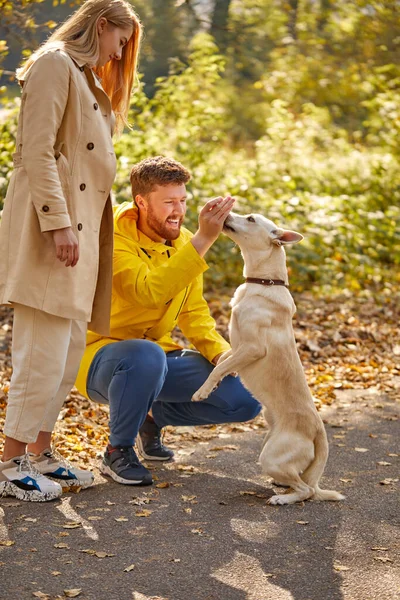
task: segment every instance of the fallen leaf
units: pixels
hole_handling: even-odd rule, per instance
[[[354,480],[350,479],[341,478],[338,480],[344,483],[349,483],[353,481]]]
[[[32,518],[28,517],[24,519],[25,521],[30,522],[37,522],[37,518]]]
[[[386,547],[372,547],[371,550],[376,551],[387,551],[390,549]]]
[[[309,521],[307,521],[297,520],[296,523],[303,525],[305,525],[309,524]]]
[[[357,452],[364,453],[364,452],[368,452],[370,450],[366,448],[360,448],[356,447],[353,449]]]
[[[97,516],[89,516],[88,519],[90,521],[94,521],[103,520],[103,517]]]
[[[246,495],[255,496],[256,494],[256,492],[252,491],[240,491],[239,494],[243,496]]]
[[[128,519],[127,518],[122,516],[123,517],[114,518],[115,521],[120,522],[127,522],[130,520]]]
[[[124,571],[125,572],[129,572],[133,570],[134,570],[135,566],[135,564],[131,564],[131,565],[125,568]]]
[[[346,571],[350,570],[350,568],[346,566],[338,564],[335,564],[333,568],[337,571]]]
[[[393,484],[399,481],[399,479],[397,478],[395,479],[391,478],[387,478],[379,482],[382,485],[388,485]]]
[[[216,452],[228,450],[238,450],[238,447],[234,445],[225,445],[223,446],[217,446],[210,448],[210,452]]]
[[[168,482],[161,482],[155,485],[157,486],[154,487],[161,489],[169,488],[170,487],[170,483]]]
[[[391,558],[387,557],[381,557],[377,556],[379,557],[374,557],[374,560],[382,562],[393,562],[393,560]]]
[[[186,496],[187,495],[182,495],[181,498],[182,501],[185,502],[192,502],[198,496],[194,495]]]
[[[149,517],[152,513],[152,511],[151,510],[143,509],[142,511],[138,512],[135,513],[135,516],[140,517]]]
[[[53,571],[52,570],[51,575],[56,576],[61,575],[62,573],[58,571]]]
[[[109,506],[112,506],[116,504],[117,503],[113,502],[107,500],[105,503],[106,504]]]
[[[111,554],[103,551],[99,551],[92,549],[84,549],[78,551],[80,552],[95,556],[99,558],[111,557],[115,556],[115,554]]]
[[[172,562],[177,563],[181,562],[181,559],[177,558],[173,558],[175,559],[170,559],[169,562]]]
[[[377,464],[381,466],[390,466],[391,464],[390,462],[384,461],[378,461]]]
[[[69,549],[69,546],[67,544],[63,543],[58,543],[60,544],[55,544],[54,546],[55,548],[64,549]]]
[[[192,533],[194,534],[201,535],[204,533],[202,529],[198,528],[199,529],[192,529],[191,532]]]
[[[38,592],[33,592],[33,594],[32,595],[37,598],[43,599],[44,600],[48,600],[50,599],[50,595],[46,593],[40,592],[42,591],[36,591]]]
[[[191,514],[192,513],[192,509],[190,508],[184,508],[184,510],[187,514]]]
[[[13,546],[15,543],[15,541],[7,540],[3,541],[0,541],[0,546],[8,546],[6,547]]]
[[[63,526],[64,529],[73,529],[82,527],[82,523],[80,522],[69,522],[64,525]]]
[[[82,590],[81,588],[76,588],[78,589],[68,589],[64,590],[65,597],[72,598],[79,596],[81,594]]]

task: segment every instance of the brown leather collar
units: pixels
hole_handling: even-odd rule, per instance
[[[289,289],[289,285],[287,284],[282,280],[265,279],[248,277],[245,280],[246,283],[255,283],[260,284],[266,286],[272,286],[276,285],[280,286],[284,286]]]

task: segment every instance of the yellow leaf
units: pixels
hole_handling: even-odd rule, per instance
[[[67,544],[63,543],[58,543],[60,544],[55,544],[54,547],[57,548],[65,549],[69,549],[69,546]]]
[[[138,512],[135,513],[135,516],[140,517],[149,517],[152,513],[152,511],[151,510],[143,509],[142,511]]]
[[[382,485],[388,485],[393,484],[399,481],[399,479],[387,478],[379,482]]]
[[[338,564],[335,564],[334,566],[334,570],[339,571],[346,571],[350,570],[350,568],[346,566]]]
[[[15,541],[7,540],[3,541],[0,541],[0,546],[11,546],[15,544]]]
[[[364,453],[364,452],[368,452],[370,450],[366,448],[360,448],[356,447],[353,449],[357,452]]]
[[[194,500],[197,496],[195,495],[185,496],[187,495],[182,495],[181,498],[183,502],[190,502]]]
[[[298,520],[295,522],[302,525],[306,525],[310,523],[307,521]]]
[[[126,522],[129,520],[125,517],[117,517],[119,518],[114,518],[115,521],[120,522]]]
[[[131,564],[131,565],[125,568],[124,571],[124,572],[128,572],[132,571],[135,567],[135,564]]]
[[[68,589],[64,590],[65,597],[72,598],[79,596],[81,593],[82,589],[81,588],[77,588],[75,589]]]
[[[382,562],[393,562],[393,560],[391,558],[387,557],[382,557],[376,556],[378,557],[374,557],[374,560]]]
[[[168,488],[170,487],[170,483],[168,482],[161,482],[155,485],[157,486],[154,487],[162,489]]]
[[[390,549],[386,547],[372,547],[371,550],[376,551],[387,551]]]
[[[82,524],[81,522],[69,522],[64,525],[63,526],[64,529],[72,529],[79,528],[83,525]]]

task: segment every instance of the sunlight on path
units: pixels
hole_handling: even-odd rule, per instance
[[[61,504],[57,508],[66,518],[72,521],[81,523],[84,530],[87,536],[93,540],[99,540],[99,535],[89,521],[85,519],[74,510],[70,505],[71,498],[61,499]]]
[[[288,591],[272,583],[267,579],[267,575],[263,570],[258,560],[253,557],[237,552],[232,561],[219,569],[212,574],[213,577],[222,583],[236,589],[247,593],[246,600],[259,600],[263,598],[270,600],[294,600],[292,594]]]
[[[3,520],[5,516],[4,510],[0,507],[0,542],[4,542],[9,540],[8,529]]]

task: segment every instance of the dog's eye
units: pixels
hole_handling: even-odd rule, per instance
[[[250,216],[248,218],[247,216],[247,221],[254,222],[255,222],[255,221],[254,217]]]

